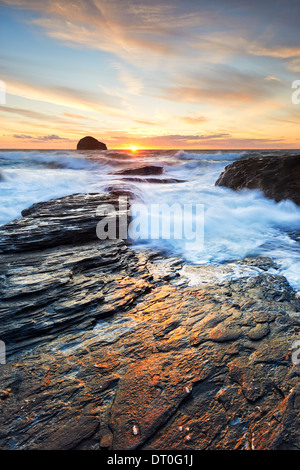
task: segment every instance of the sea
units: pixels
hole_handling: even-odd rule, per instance
[[[264,157],[270,155],[299,154],[299,150],[137,150],[78,151],[64,150],[0,150],[0,226],[22,216],[21,211],[34,203],[77,193],[86,193],[107,192],[111,186],[126,188],[136,195],[138,201],[147,207],[157,207],[158,203],[170,207],[174,204],[188,207],[197,205],[202,207],[203,236],[198,245],[189,243],[183,238],[169,236],[154,239],[141,235],[133,244],[133,248],[158,250],[171,257],[179,257],[193,265],[204,265],[219,266],[249,257],[263,256],[271,258],[277,266],[276,274],[284,275],[294,289],[300,290],[300,208],[288,199],[278,203],[265,197],[259,190],[248,190],[234,191],[228,188],[215,186],[215,182],[225,167],[235,161],[253,156]],[[118,170],[148,165],[163,166],[163,174],[151,176],[151,182],[143,180],[143,176],[132,178],[116,174]],[[239,269],[234,273],[230,277],[239,276]],[[176,231],[176,218],[173,222],[173,231]],[[158,180],[170,180],[167,184]]]

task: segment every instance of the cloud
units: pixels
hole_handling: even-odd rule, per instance
[[[66,140],[66,138],[62,138],[56,135],[52,134],[53,135],[47,135],[39,137],[38,136],[38,140],[42,141],[46,141],[61,140]]]
[[[1,106],[0,111],[1,112],[20,115],[24,116],[31,119],[42,120],[47,120],[47,121],[54,118],[54,116],[27,109],[19,108],[13,108],[5,106]]]
[[[202,122],[207,122],[208,120],[206,117],[202,116],[180,116],[176,118],[178,119],[177,120],[184,122],[185,124],[194,126],[200,124],[204,123]]]
[[[173,79],[172,85],[163,86],[155,92],[155,96],[168,100],[178,102],[185,102],[217,105],[221,107],[224,101],[227,107],[229,103],[236,105],[241,105],[250,103],[261,102],[275,95],[282,89],[282,85],[279,80],[270,80],[266,83],[265,76],[253,73],[240,72],[237,68],[225,64],[207,68],[200,73],[188,74],[182,73]]]
[[[49,114],[35,111],[30,109],[9,107],[5,106],[0,106],[0,113],[6,113],[16,115],[20,115],[25,117],[31,120],[39,121],[43,121],[47,122],[51,124],[57,123],[70,124],[75,123],[65,118],[68,118],[84,120],[84,119],[98,121],[95,119],[80,115],[69,113],[62,113],[61,117],[54,114]]]
[[[136,123],[145,125],[150,126],[157,126],[158,124],[158,123],[151,121],[143,120],[135,119],[134,122],[136,122]]]
[[[129,62],[138,58],[144,60],[146,51],[148,55],[144,65],[151,59],[150,55],[157,56],[178,54],[177,48],[173,41],[184,32],[184,28],[188,28],[199,23],[199,19],[195,18],[192,13],[177,15],[175,5],[154,1],[145,5],[141,2],[135,2],[120,0],[109,1],[103,0],[94,1],[68,0],[54,2],[50,0],[41,1],[35,0],[3,0],[10,5],[35,11],[41,16],[31,19],[31,23],[43,29],[48,36],[59,40],[67,44],[82,48],[90,48],[112,53],[119,57],[125,58]]]
[[[93,118],[89,116],[79,115],[81,114],[77,114],[65,112],[60,115],[73,119],[78,120],[89,120],[98,122],[98,119]]]
[[[65,86],[59,86],[51,85],[47,86],[43,85],[35,85],[11,78],[6,78],[7,93],[9,94],[19,96],[31,100],[47,102],[61,106],[66,106],[87,111],[97,112],[108,115],[120,116],[124,116],[124,112],[117,108],[117,101],[107,104],[109,101],[107,97],[100,92],[91,93],[87,91]]]
[[[300,56],[300,47],[298,46],[286,47],[288,46],[275,46],[269,47],[259,43],[253,43],[249,46],[248,50],[250,54],[261,56],[266,56],[286,59],[291,58],[296,56]]]
[[[123,65],[117,63],[113,66],[118,70],[119,74],[119,78],[121,82],[125,85],[125,92],[126,92],[133,95],[139,95],[142,93],[143,89],[143,83],[141,79],[137,74],[133,74],[128,68]],[[124,89],[123,92],[124,94]]]
[[[179,57],[183,62],[188,57],[204,57],[207,61],[211,57],[213,62],[220,61],[240,53],[259,56],[264,55],[281,58],[299,57],[298,25],[296,20],[299,16],[299,0],[290,0],[290,8],[286,7],[285,2],[267,0],[263,2],[256,0],[249,2],[238,0],[216,0],[212,3],[205,0],[168,1],[164,0],[58,0],[54,2],[50,0],[2,0],[4,4],[36,12],[30,22],[40,28],[49,36],[70,46],[100,50],[111,53],[129,63],[133,63],[146,68],[154,62],[157,66],[162,56],[166,62]],[[265,37],[272,41],[271,46],[266,45]],[[295,44],[289,44],[291,35]]]
[[[269,138],[238,138],[226,133],[218,133],[220,134],[198,135],[171,135],[147,137],[140,139],[136,139],[133,141],[145,146],[163,148],[197,148],[197,146],[201,148],[247,148],[256,147],[256,148],[273,146],[285,140],[282,138],[275,139]]]
[[[261,56],[271,57],[277,59],[283,59],[285,64],[286,64],[288,69],[296,73],[300,72],[300,49],[299,45],[287,46],[276,46],[274,45],[270,46],[264,45],[260,43],[254,43],[248,47],[249,53],[254,55]]]
[[[29,139],[33,139],[33,137],[29,135],[21,134],[15,134],[14,133],[13,138],[20,139],[24,139],[28,140]]]
[[[290,70],[296,73],[300,73],[300,57],[297,58],[289,61],[288,66]]]
[[[202,88],[200,86],[175,86],[165,87],[157,96],[163,99],[176,102],[205,103],[210,103],[221,106],[224,101],[228,102],[241,104],[250,103],[258,100],[262,93],[251,93],[245,86],[244,90],[232,89],[227,89],[223,87],[219,89],[216,86],[214,89],[206,88]]]
[[[238,43],[233,37],[226,45],[220,32],[224,32],[224,26],[233,27],[234,23],[231,17],[222,10],[222,2],[219,8],[211,8],[208,1],[185,0],[184,4],[179,0],[113,0],[58,0],[54,2],[50,0],[1,0],[5,3],[15,7],[34,11],[34,17],[29,21],[48,36],[70,47],[103,51],[114,55],[128,64],[132,64],[145,70],[160,67],[165,74],[167,63],[172,64],[173,60],[185,61],[192,55],[195,59],[203,54],[217,59],[238,48]],[[128,78],[124,71],[124,80],[129,82]],[[212,31],[216,32],[215,38]]]
[[[38,49],[51,52],[43,60],[43,70],[33,53],[25,53],[32,40],[22,27],[20,32],[28,41],[20,53],[12,47],[15,57],[4,63],[8,77],[7,81],[8,94],[35,101],[28,104],[32,108],[36,105],[36,111],[25,110],[25,105],[16,105],[15,112],[25,118],[39,120],[41,125],[51,117],[42,108],[56,110],[55,122],[60,123],[65,117],[78,122],[76,132],[84,132],[87,127],[93,132],[92,122],[81,123],[84,114],[91,114],[91,121],[103,122],[107,132],[122,129],[123,143],[126,130],[131,141],[139,139],[142,145],[152,146],[221,145],[244,145],[245,141],[230,136],[227,132],[235,132],[238,124],[239,131],[252,136],[269,126],[269,115],[276,109],[283,108],[290,99],[290,86],[286,86],[289,79],[300,71],[299,0],[291,0],[292,8],[288,9],[283,1],[239,0],[184,0],[55,0],[1,0],[4,4],[22,9],[12,19],[27,21],[26,30],[34,33],[34,41],[44,34],[54,41],[44,40]],[[35,134],[34,127],[17,122],[20,134]],[[148,126],[144,134],[155,134],[159,127],[160,136],[133,135],[133,125],[141,134],[142,125]],[[276,140],[249,140],[249,145],[272,145]],[[48,135],[59,135],[63,128],[57,125],[48,127]],[[70,55],[64,46],[76,48]],[[209,120],[209,127],[203,131],[203,124]],[[95,120],[95,113],[99,113],[101,120]],[[78,69],[78,78],[72,73]],[[37,134],[45,132],[36,128]],[[182,136],[185,131],[191,135]]]
[[[248,136],[247,133],[241,135],[233,133],[223,132],[196,134],[175,134],[167,133],[163,135],[146,135],[134,133],[126,133],[114,131],[108,134],[106,140],[111,148],[129,148],[133,145],[143,148],[174,149],[240,149],[263,148],[267,149],[276,148],[287,148],[288,142],[281,136],[275,137],[271,137],[267,135]]]
[[[268,81],[272,81],[273,80],[277,81],[281,81],[281,79],[275,76],[273,76],[269,75],[271,76],[266,76],[264,79]]]
[[[41,136],[36,136],[34,137],[30,135],[22,134],[13,134],[13,136],[12,137],[16,139],[28,140],[32,142],[42,142],[61,141],[67,141],[71,139],[61,137],[57,135],[54,134]]]
[[[157,141],[164,141],[166,138],[174,141],[181,142],[179,141],[190,142],[205,141],[213,139],[222,138],[226,136],[229,136],[231,134],[221,133],[215,133],[217,134],[199,135],[175,135],[157,136],[152,138],[156,140]]]
[[[161,135],[145,136],[141,136],[134,134],[125,136],[121,134],[115,134],[114,137],[116,139],[123,145],[136,143],[144,147],[171,148],[179,148],[193,146],[200,144],[207,143],[230,136],[230,134],[224,133],[214,133],[216,134],[198,135],[191,135],[171,134]]]

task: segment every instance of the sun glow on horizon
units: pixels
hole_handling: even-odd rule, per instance
[[[138,147],[136,146],[131,146],[130,149],[132,152],[136,152],[138,149]]]

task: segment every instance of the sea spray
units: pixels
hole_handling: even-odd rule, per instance
[[[49,151],[38,151],[12,150],[0,152],[0,169],[5,177],[0,182],[1,205],[0,210],[0,223],[3,224],[21,216],[21,211],[34,203],[75,193],[103,192],[111,188],[125,187],[134,193],[138,191],[139,199],[151,210],[157,204],[199,205],[203,205],[204,223],[204,245],[190,249],[185,240],[174,237],[153,239],[141,236],[132,247],[162,250],[171,255],[177,255],[192,263],[199,264],[221,264],[228,261],[233,262],[248,256],[269,256],[279,265],[278,273],[286,276],[293,287],[300,289],[300,208],[290,201],[275,202],[266,198],[259,190],[245,190],[237,192],[227,188],[215,186],[215,182],[226,165],[239,158],[245,158],[253,154],[268,155],[271,151],[193,151],[144,150],[135,153],[122,150],[114,150],[103,152]],[[161,165],[164,169],[163,175],[155,175],[150,184],[140,177],[140,181],[123,180],[122,176],[114,173],[118,170],[143,165]],[[182,179],[181,183],[163,184],[168,179]],[[175,216],[173,232],[178,225]],[[278,156],[283,152],[277,151]]]

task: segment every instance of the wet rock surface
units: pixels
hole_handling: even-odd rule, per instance
[[[153,175],[160,175],[164,172],[164,168],[161,166],[150,165],[146,165],[146,166],[132,168],[128,168],[116,171],[114,174],[121,175],[138,175],[142,176]]]
[[[225,186],[235,190],[238,190],[246,188],[251,189],[260,189],[268,198],[273,199],[277,202],[288,199],[300,206],[300,155],[293,156],[283,156],[255,157],[247,159],[243,159],[235,162],[225,167],[215,184],[218,186]]]
[[[124,177],[123,180],[128,181],[142,183],[166,184],[181,183],[185,182],[185,181],[180,179],[174,178],[148,178],[128,177]]]
[[[115,191],[108,194],[76,194],[60,198],[54,199],[50,201],[37,203],[22,212],[23,217],[0,227],[0,253],[5,253],[42,250],[46,248],[63,245],[79,245],[93,240],[97,240],[96,225],[102,219],[97,214],[97,206],[101,207],[104,210],[106,206],[111,212],[111,207],[115,208],[118,217],[122,215],[119,209],[119,197],[128,195],[128,200],[132,195],[125,190],[121,194]],[[129,206],[127,202],[123,210],[123,214],[129,214]]]
[[[134,251],[121,240],[91,240],[83,234],[70,244],[62,244],[60,234],[66,221],[62,215],[60,219],[60,231],[51,232],[52,245],[37,238],[38,249],[28,249],[28,245],[20,242],[18,251],[9,251],[7,238],[1,235],[4,250],[0,260],[1,277],[1,340],[5,341],[7,349],[7,364],[0,366],[0,448],[5,449],[157,449],[299,449],[299,366],[292,361],[293,342],[299,338],[300,324],[299,304],[295,293],[284,278],[267,270],[271,262],[265,259],[249,259],[249,266],[258,271],[233,281],[188,283],[183,261],[177,258],[164,258],[150,251]],[[60,202],[51,201],[26,211],[24,217],[9,224],[11,231],[27,227],[33,239],[39,234],[46,215],[50,226],[57,220],[56,204],[63,206],[61,197]],[[66,197],[66,208],[74,203],[79,211],[74,227],[78,228],[92,210],[93,202],[84,209],[86,195],[74,195],[72,204]],[[96,195],[94,210],[101,198],[106,201],[111,195]],[[201,279],[204,267],[194,267]]]
[[[114,172],[113,174],[122,176],[122,181],[145,183],[168,184],[185,182],[181,179],[167,177],[167,178],[154,178],[151,176],[161,176],[164,172],[164,168],[161,166],[150,165],[146,165],[141,167],[127,168]]]

